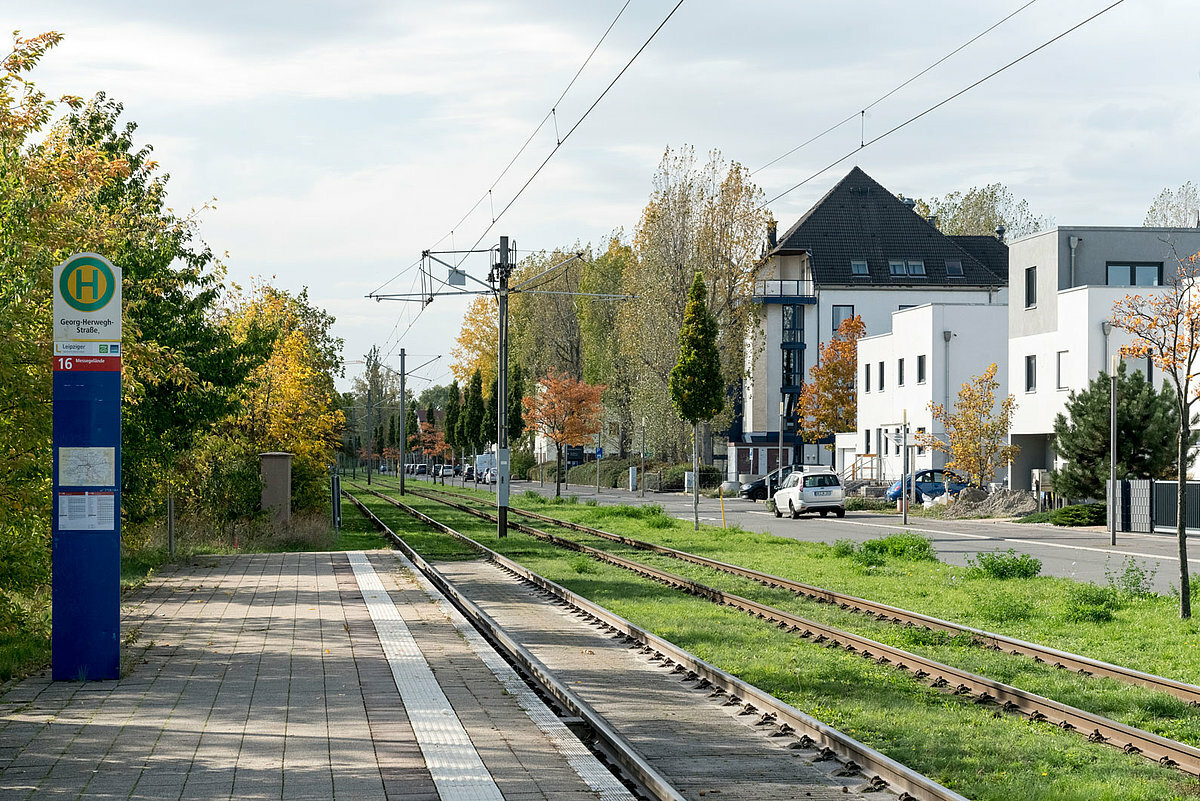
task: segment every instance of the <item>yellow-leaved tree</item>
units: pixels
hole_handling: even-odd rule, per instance
[[[467,383],[476,369],[480,372],[484,387],[496,381],[498,358],[498,303],[493,295],[478,295],[472,302],[464,316],[461,329],[450,354],[455,358],[450,368],[458,380]]]
[[[934,419],[942,423],[945,434],[944,439],[928,434],[917,434],[916,441],[918,445],[927,446],[943,452],[949,457],[946,466],[964,475],[972,485],[981,486],[993,479],[997,471],[1011,463],[1019,451],[1019,446],[1006,444],[1017,402],[1011,394],[997,403],[996,396],[999,384],[996,379],[997,365],[993,362],[982,374],[961,385],[953,411],[947,410],[943,405],[931,402],[929,407]]]
[[[1180,573],[1180,615],[1184,620],[1191,617],[1190,583],[1186,531],[1186,480],[1189,461],[1186,444],[1190,441],[1193,410],[1200,394],[1200,299],[1196,295],[1196,283],[1200,275],[1200,252],[1186,258],[1177,258],[1177,268],[1175,277],[1167,277],[1163,292],[1128,295],[1114,305],[1112,324],[1132,335],[1132,344],[1122,348],[1122,356],[1149,356],[1175,388],[1179,425],[1177,443],[1177,506],[1176,527]]]

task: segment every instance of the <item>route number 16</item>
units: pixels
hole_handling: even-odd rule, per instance
[[[58,357],[58,368],[61,370],[72,370],[72,357]]]

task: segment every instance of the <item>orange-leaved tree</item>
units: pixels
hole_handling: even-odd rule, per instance
[[[944,439],[928,434],[917,434],[915,444],[930,447],[948,454],[947,466],[965,475],[970,483],[980,487],[992,479],[998,470],[1010,464],[1019,451],[1019,447],[1007,443],[1016,401],[1011,394],[997,403],[995,396],[1000,384],[996,379],[997,365],[993,362],[982,374],[961,385],[953,411],[933,401],[928,405],[934,419],[942,422],[945,435]]]
[[[588,443],[600,425],[602,413],[601,395],[606,386],[589,384],[560,373],[552,373],[538,382],[537,391],[533,396],[523,398],[526,422],[529,428],[539,432],[556,444],[556,497],[562,496],[560,483],[563,447],[567,445],[582,445]]]
[[[451,369],[457,379],[464,382],[469,381],[475,369],[480,371],[483,386],[489,386],[496,381],[498,358],[498,303],[493,295],[479,295],[472,302],[464,316],[461,330],[450,353],[454,358]]]
[[[809,371],[809,378],[797,400],[796,411],[799,427],[807,439],[817,440],[841,432],[857,429],[857,398],[855,385],[857,369],[857,341],[865,332],[865,325],[858,315],[843,320],[833,338],[820,347],[819,360]],[[834,448],[831,442],[827,447]]]
[[[1185,524],[1186,520],[1186,480],[1189,461],[1187,444],[1190,440],[1193,409],[1200,393],[1200,300],[1195,294],[1195,285],[1200,273],[1200,252],[1186,258],[1175,257],[1178,263],[1175,277],[1168,278],[1163,292],[1128,295],[1114,305],[1111,324],[1131,334],[1132,343],[1120,349],[1124,356],[1148,356],[1174,386],[1179,420],[1177,447],[1177,514],[1176,527],[1180,572],[1180,615],[1184,620],[1191,617],[1190,587]]]

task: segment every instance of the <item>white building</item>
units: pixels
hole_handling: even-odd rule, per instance
[[[1007,306],[996,303],[934,303],[893,312],[890,332],[858,340],[858,430],[852,439],[838,435],[839,465],[854,477],[898,480],[903,473],[903,454],[898,441],[906,413],[909,425],[911,470],[942,467],[947,460],[942,452],[914,445],[915,434],[927,433],[944,438],[944,426],[933,418],[930,403],[953,409],[959,388],[993,363],[997,364],[998,402],[1004,398],[1007,381]]]
[[[757,329],[748,342],[741,414],[729,431],[728,476],[759,475],[777,467],[782,401],[784,410],[783,463],[830,464],[835,456],[823,443],[799,443],[793,413],[795,401],[822,344],[828,341],[844,318],[860,315],[870,336],[891,331],[893,312],[925,304],[1006,304],[1008,274],[1007,247],[995,237],[947,237],[911,207],[856,167],[777,241],[772,230],[768,235],[768,251],[756,277],[754,297],[759,313]]]
[[[1055,415],[1063,411],[1070,391],[1083,390],[1100,372],[1109,370],[1110,357],[1130,341],[1126,334],[1106,324],[1112,316],[1114,303],[1132,292],[1150,293],[1177,274],[1178,259],[1200,251],[1200,230],[1193,228],[1091,227],[1060,227],[1011,242],[1009,254],[1011,297],[1008,316],[1010,393],[1018,400],[1010,440],[1021,449],[1010,469],[1009,486],[1018,489],[1032,488],[1032,470],[1054,468],[1053,427]],[[1149,360],[1140,359],[1130,363],[1157,380]]]

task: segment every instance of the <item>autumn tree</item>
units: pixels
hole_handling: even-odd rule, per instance
[[[800,427],[807,441],[817,441],[840,432],[857,430],[857,402],[856,385],[857,363],[857,341],[865,332],[865,326],[859,315],[844,319],[831,340],[820,346],[819,361],[809,369],[809,379],[804,385],[798,399],[796,412]]]
[[[633,363],[622,350],[619,328],[619,317],[622,306],[635,301],[607,296],[621,295],[623,275],[637,263],[633,250],[619,232],[615,232],[609,237],[605,251],[584,264],[580,284],[581,295],[577,301],[583,345],[583,381],[605,385],[604,402],[608,419],[616,419],[620,436],[617,449],[622,456],[626,453],[633,426],[632,403],[633,383],[631,379]]]
[[[577,242],[572,248],[537,252],[521,260],[514,273],[510,284],[532,292],[517,291],[510,298],[510,363],[518,363],[532,375],[543,375],[553,372],[562,372],[577,379],[582,378],[584,345],[579,314],[579,290],[586,261],[571,257],[586,250]],[[492,376],[497,371],[493,363]],[[584,256],[590,260],[590,252]]]
[[[1035,214],[1031,211],[1027,200],[1016,198],[1006,186],[998,182],[981,187],[973,187],[966,192],[954,191],[942,197],[933,197],[928,200],[916,199],[915,211],[923,216],[936,217],[938,230],[947,235],[994,235],[998,226],[1003,225],[1009,238],[1017,238],[1051,228],[1054,218]]]
[[[1200,190],[1189,180],[1175,190],[1164,188],[1152,203],[1146,214],[1143,225],[1147,227],[1195,227],[1200,224]]]
[[[1007,443],[1016,401],[1011,395],[996,403],[996,392],[1000,387],[996,379],[997,365],[993,362],[984,372],[961,386],[953,412],[935,402],[928,404],[934,420],[941,422],[945,433],[944,439],[930,434],[917,434],[917,445],[928,446],[949,456],[946,466],[963,474],[970,483],[981,487],[993,479],[997,471],[1011,463],[1019,451],[1019,447]]]
[[[1176,440],[1177,478],[1177,516],[1176,527],[1180,573],[1180,617],[1186,619],[1191,618],[1191,605],[1186,533],[1186,492],[1187,468],[1190,462],[1188,446],[1192,440],[1191,425],[1196,402],[1200,395],[1200,299],[1195,296],[1195,283],[1200,274],[1200,253],[1186,258],[1177,258],[1177,273],[1167,280],[1161,292],[1128,295],[1113,306],[1112,325],[1131,334],[1132,344],[1122,349],[1123,355],[1148,356],[1170,381],[1174,389],[1179,423]]]
[[[1122,361],[1117,373],[1117,475],[1122,478],[1168,478],[1177,472],[1174,440],[1178,427],[1178,411],[1173,388],[1168,384],[1157,391],[1141,370],[1130,372]],[[1055,492],[1071,498],[1103,498],[1109,476],[1111,455],[1110,437],[1112,390],[1111,375],[1102,371],[1084,390],[1069,393],[1065,413],[1057,413],[1054,424],[1055,451],[1067,460],[1062,469],[1054,472],[1053,479]],[[1195,434],[1188,448],[1194,446],[1197,438]]]
[[[464,316],[460,332],[451,351],[454,360],[450,368],[457,379],[465,382],[471,379],[473,372],[478,371],[486,385],[494,380],[497,371],[499,330],[498,323],[498,302],[492,294],[482,294],[475,297]]]
[[[588,443],[599,425],[602,417],[601,397],[604,387],[588,384],[560,373],[548,375],[539,382],[536,393],[523,399],[527,424],[533,430],[542,433],[556,445],[556,470],[555,487],[556,497],[561,497],[561,481],[563,448],[568,445],[582,445]]]
[[[650,433],[652,446],[669,454],[683,455],[691,438],[691,427],[677,415],[666,380],[676,361],[678,333],[683,326],[688,293],[696,272],[702,275],[707,291],[706,306],[718,323],[718,351],[723,379],[727,385],[738,384],[744,370],[744,340],[751,320],[756,320],[757,307],[750,300],[767,218],[760,189],[751,182],[749,171],[738,163],[728,163],[714,150],[701,165],[690,146],[677,151],[667,150],[654,177],[651,196],[644,209],[632,243],[635,259],[626,261],[623,287],[637,299],[622,303],[618,312],[619,348],[629,362],[632,411],[635,417],[646,416],[657,424]],[[727,418],[719,416],[713,425],[721,425]]]
[[[709,421],[724,409],[725,383],[721,374],[720,358],[717,347],[718,324],[708,311],[705,300],[707,293],[701,273],[696,273],[689,294],[682,327],[678,339],[678,358],[669,375],[668,382],[672,401],[681,418],[689,422],[693,429],[693,499],[694,527],[698,531],[699,461],[699,425],[701,421]]]

